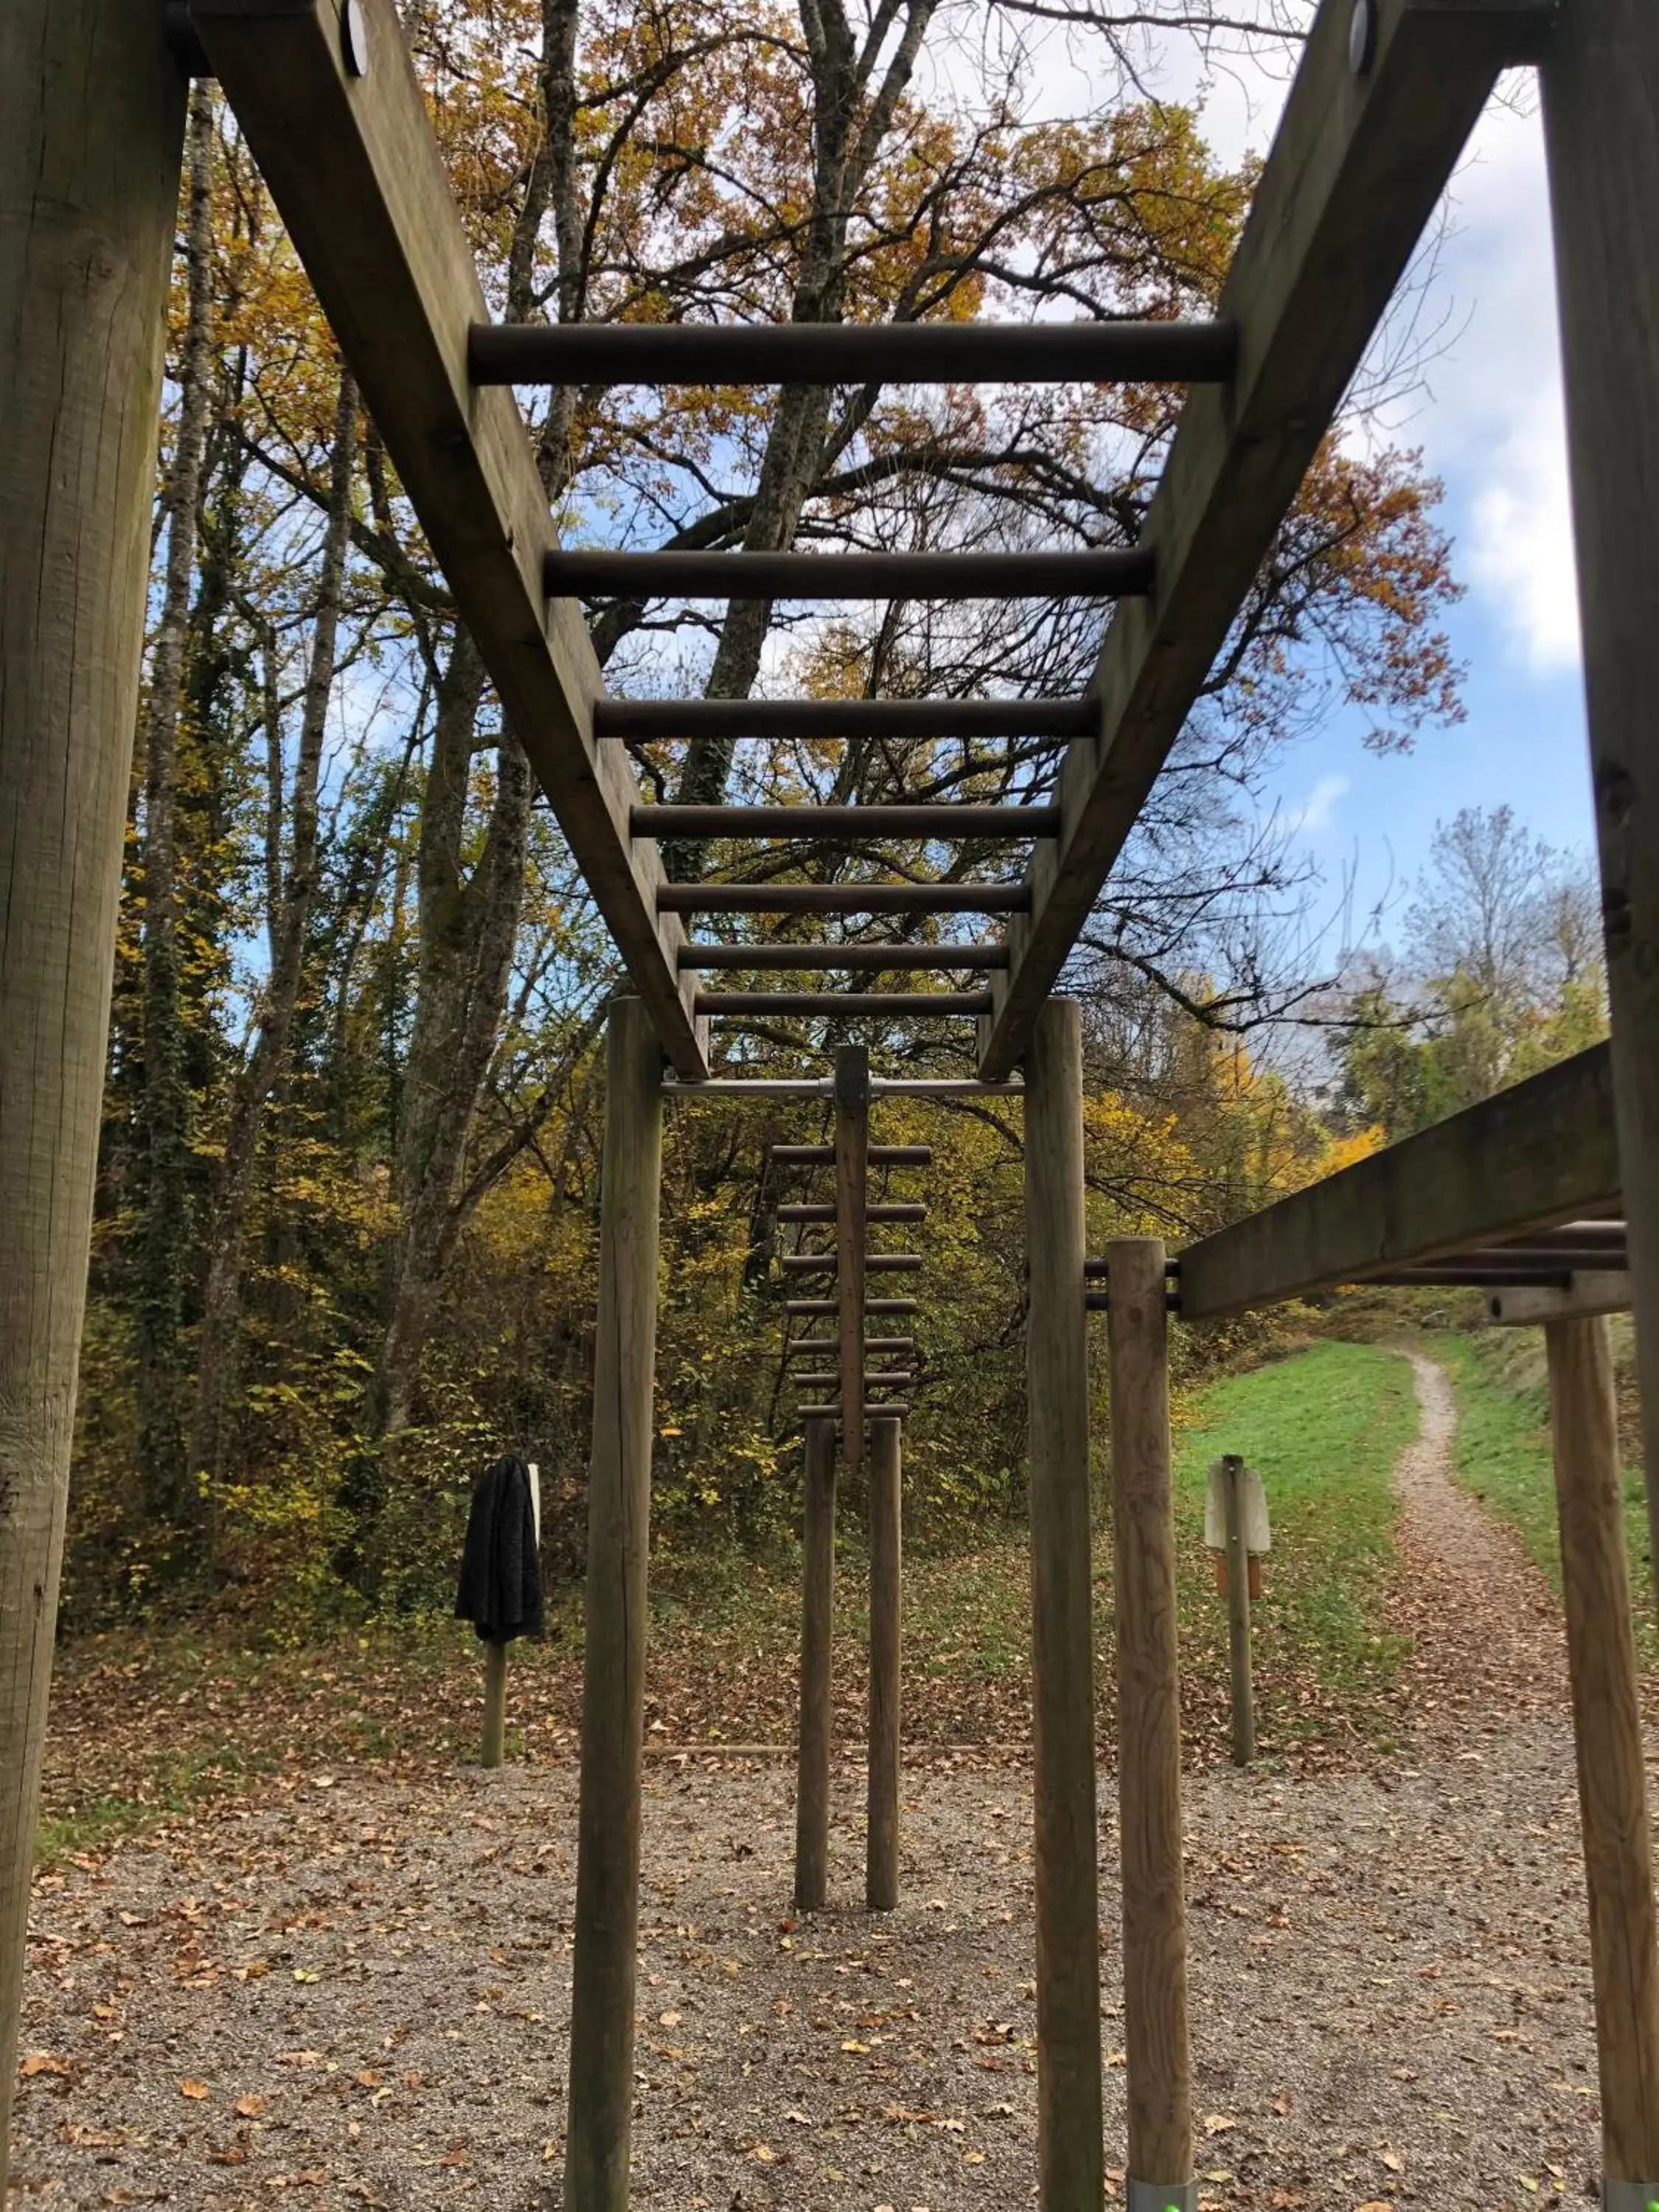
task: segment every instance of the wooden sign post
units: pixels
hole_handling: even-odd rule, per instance
[[[1224,1455],[1210,1467],[1206,1511],[1206,1544],[1217,1554],[1218,1579],[1228,1600],[1232,1753],[1233,1763],[1242,1768],[1252,1763],[1255,1751],[1250,1607],[1261,1589],[1260,1559],[1269,1549],[1270,1535],[1265,1492],[1260,1477],[1236,1455]]]

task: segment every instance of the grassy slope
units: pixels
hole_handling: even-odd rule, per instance
[[[1389,1479],[1395,1459],[1416,1433],[1417,1413],[1410,1367],[1398,1355],[1373,1346],[1327,1340],[1282,1361],[1222,1382],[1203,1395],[1193,1425],[1177,1437],[1176,1479],[1182,1586],[1183,1665],[1214,1689],[1212,1733],[1221,1729],[1226,1677],[1226,1619],[1202,1542],[1204,1489],[1209,1460],[1224,1451],[1237,1452],[1263,1475],[1274,1540],[1253,1644],[1261,1735],[1266,1748],[1318,1737],[1337,1744],[1357,1730],[1375,1734],[1387,1726],[1385,1697],[1399,1654],[1383,1620],[1395,1510]]]
[[[476,1643],[457,1623],[394,1623],[318,1648],[259,1651],[216,1636],[135,1632],[90,1640],[63,1656],[49,1742],[44,1849],[56,1857],[162,1820],[208,1798],[338,1763],[371,1762],[411,1775],[476,1756],[481,1667]],[[1415,1423],[1409,1370],[1398,1357],[1367,1346],[1328,1342],[1200,1393],[1176,1437],[1182,1661],[1189,1754],[1209,1759],[1225,1755],[1226,1620],[1201,1538],[1205,1468],[1217,1452],[1240,1451],[1267,1479],[1276,1538],[1255,1646],[1263,1750],[1346,1743],[1379,1727],[1393,1653],[1380,1628],[1393,1514],[1388,1473]],[[655,1563],[647,1719],[656,1743],[787,1742],[793,1729],[799,1582],[790,1562],[713,1560],[681,1553]],[[907,1738],[914,1744],[1023,1741],[1029,1729],[1029,1565],[1023,1531],[999,1527],[975,1552],[913,1553],[906,1577]],[[568,1753],[579,1704],[580,1594],[565,1590],[554,1606],[547,1643],[514,1647],[509,1677],[510,1744],[541,1758]],[[866,1622],[855,1499],[848,1499],[838,1582],[837,1734],[850,1750],[862,1737]],[[1103,1735],[1112,1729],[1110,1527],[1097,1544],[1097,1649]]]
[[[1516,1328],[1425,1336],[1424,1348],[1447,1367],[1457,1399],[1456,1472],[1464,1486],[1516,1528],[1528,1554],[1559,1593],[1560,1570],[1542,1333]],[[1659,1663],[1659,1640],[1646,1574],[1648,1540],[1643,1480],[1639,1467],[1626,1466],[1624,1484],[1626,1546],[1632,1566],[1639,1657],[1645,1667]]]

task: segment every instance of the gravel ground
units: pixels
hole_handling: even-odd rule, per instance
[[[21,2206],[268,2207],[281,2191],[303,2207],[556,2207],[568,1999],[574,1772],[544,1765],[412,1790],[343,1770],[42,1880],[26,2008],[18,2158]],[[1572,1770],[1553,1605],[1516,1547],[1445,1480],[1451,1401],[1438,1369],[1418,1365],[1425,1437],[1404,1458],[1401,1613],[1416,1632],[1421,1699],[1404,1748],[1382,1770],[1338,1776],[1200,1776],[1188,1795],[1194,2050],[1206,2203],[1353,2212],[1419,2203],[1485,2212],[1577,2199],[1594,2185],[1597,2114]],[[985,2212],[1029,2200],[1035,2166],[1029,1770],[1018,1760],[936,1759],[907,1773],[904,1906],[877,1922],[860,1911],[861,1771],[839,1772],[830,1912],[795,1924],[788,1908],[793,1810],[787,1761],[654,1758],[647,1767],[635,2196],[665,2209]],[[1102,1776],[1107,2144],[1120,2158],[1124,2124],[1113,1778]]]

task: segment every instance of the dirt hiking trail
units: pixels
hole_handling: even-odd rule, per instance
[[[323,1773],[41,1881],[25,2021],[16,2206],[46,2212],[143,2203],[216,2212],[346,2212],[356,2207],[552,2212],[558,2202],[574,1862],[574,1768],[556,1763],[404,1789],[372,1771]],[[1555,1607],[1516,1546],[1450,1479],[1451,1393],[1439,1368],[1413,1353],[1423,1432],[1402,1458],[1400,1620],[1417,1638],[1406,1682],[1418,1705],[1397,1752],[1357,1774],[1198,1774],[1187,1790],[1193,2027],[1202,2204],[1269,2212],[1491,2212],[1584,2201],[1597,2165],[1597,2115],[1574,1783]],[[695,1758],[647,1762],[634,2194],[649,2212],[1002,2212],[1032,2201],[1035,2153],[1030,1773],[1023,1763],[933,1761],[906,1774],[903,1906],[876,1920],[861,1912],[861,1767],[837,1769],[830,1912],[797,1923],[791,1912],[792,1778],[787,1765]],[[1100,1788],[1107,2147],[1121,2158],[1125,2120],[1114,1777]]]

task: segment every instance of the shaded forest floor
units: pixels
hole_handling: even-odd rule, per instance
[[[1202,1541],[1204,1472],[1215,1452],[1236,1449],[1263,1470],[1273,1502],[1276,1551],[1255,1622],[1255,1662],[1263,1753],[1307,1766],[1364,1758],[1398,1734],[1404,1644],[1388,1619],[1395,1510],[1389,1474],[1414,1425],[1410,1373],[1398,1357],[1366,1345],[1330,1343],[1212,1387],[1176,1440],[1185,1719],[1189,1758],[1206,1765],[1226,1756],[1226,1620]],[[83,1640],[61,1656],[54,1684],[46,1784],[43,1856],[52,1864],[222,1798],[293,1785],[321,1766],[436,1780],[476,1756],[482,1683],[480,1649],[459,1624],[397,1622],[299,1650],[248,1647],[229,1636],[131,1632]],[[799,1562],[669,1555],[653,1559],[646,1716],[653,1748],[787,1743],[793,1734]],[[904,1581],[908,1741],[937,1749],[1023,1745],[1030,1729],[1030,1568],[1024,1530],[1004,1526],[971,1548],[911,1553]],[[547,1641],[513,1647],[509,1705],[510,1755],[538,1763],[561,1762],[573,1749],[580,1700],[581,1625],[578,1594],[555,1598]],[[860,1502],[843,1499],[836,1601],[836,1687],[839,1734],[853,1744],[862,1735],[867,1636]],[[1110,1540],[1103,1527],[1096,1556],[1098,1713],[1103,1754],[1112,1743]]]
[[[39,1881],[19,2108],[21,2206],[370,2207],[556,2207],[568,2021],[574,1769],[556,1705],[530,1722],[533,1757],[493,1777],[456,1767],[432,1714],[453,1675],[377,1676],[371,1647],[365,1676],[283,1685],[289,1756],[246,1790],[105,1851],[70,1850]],[[1293,1733],[1249,1777],[1199,1762],[1187,1794],[1194,2027],[1203,2203],[1275,2212],[1397,2212],[1419,2203],[1481,2212],[1581,2198],[1595,2169],[1598,2122],[1571,1745],[1555,1601],[1516,1535],[1453,1481],[1454,1399],[1441,1366],[1379,1354],[1420,1407],[1419,1436],[1395,1456],[1389,1576],[1380,1599],[1390,1659],[1372,1730],[1330,1753]],[[831,1911],[799,1922],[789,1910],[793,1781],[787,1761],[681,1741],[647,1766],[635,2195],[668,2212],[978,2212],[1030,2200],[1035,2152],[1029,1763],[1018,1748],[949,1747],[966,1709],[930,1713],[919,1685],[907,1782],[903,1906],[889,1918],[860,1912],[862,1769],[837,1769]],[[1100,1782],[1108,2146],[1121,2156],[1123,2115],[1114,1778]],[[738,1708],[747,1732],[779,1734],[785,1681]],[[139,1683],[148,1725],[165,1717],[161,1674]],[[1321,1374],[1316,1358],[1272,1386],[1294,1392]],[[991,1707],[1012,1742],[1021,1692]],[[1225,1407],[1230,1437],[1251,1418],[1249,1395]]]

